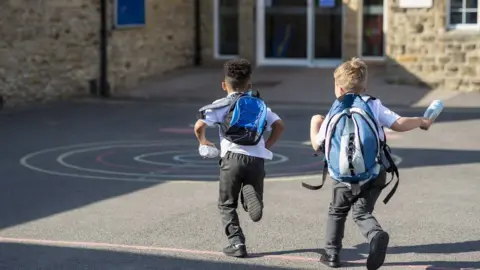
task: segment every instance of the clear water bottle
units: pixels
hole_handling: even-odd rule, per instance
[[[423,117],[431,119],[433,121],[435,121],[442,111],[444,107],[444,105],[443,101],[439,100],[434,100],[429,106],[426,110]]]
[[[212,146],[204,145],[200,145],[199,148],[199,155],[205,158],[214,158],[218,156],[219,155],[219,151],[216,147]]]

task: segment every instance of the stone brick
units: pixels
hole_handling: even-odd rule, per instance
[[[480,56],[472,56],[468,58],[468,63],[471,64],[480,64]]]
[[[451,53],[448,55],[453,63],[461,64],[466,62],[466,56],[464,52],[454,52],[456,53]]]
[[[477,74],[476,70],[476,66],[471,65],[473,66],[462,65],[460,68],[461,72],[461,75],[467,77],[475,77]]]
[[[446,73],[446,75],[449,76],[457,75],[459,72],[459,68],[460,70],[459,66],[455,65],[448,65],[445,67]]]
[[[447,48],[447,50],[455,52],[461,51],[462,50],[462,46],[461,44],[457,44],[451,43],[449,44],[448,44],[446,48]]]
[[[445,80],[444,86],[446,90],[455,90],[459,89],[462,83],[462,80],[460,79],[455,79],[451,78],[447,80]]]
[[[426,56],[422,58],[421,57],[421,61],[427,63],[432,63],[436,61],[436,58],[433,56]]]
[[[441,64],[446,64],[451,62],[451,60],[452,62],[451,57],[446,56],[442,56],[438,58],[438,62]]]
[[[464,44],[463,46],[463,50],[469,52],[469,51],[473,51],[477,49],[479,46],[478,47],[476,43],[471,43],[469,44]]]

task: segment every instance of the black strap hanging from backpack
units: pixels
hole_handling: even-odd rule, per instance
[[[303,182],[302,181],[302,186],[305,188],[312,190],[318,190],[322,188],[325,182],[327,176],[328,170],[328,164],[325,160],[322,176],[322,180],[321,185],[315,186],[307,184]]]

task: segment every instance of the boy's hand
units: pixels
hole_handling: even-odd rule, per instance
[[[215,144],[211,142],[206,139],[200,141],[200,145],[205,145],[215,147]]]
[[[432,125],[433,121],[431,119],[427,118],[422,118],[422,122],[420,126],[421,129],[424,130],[428,130],[431,125]]]

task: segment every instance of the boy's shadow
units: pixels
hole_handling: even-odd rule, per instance
[[[388,248],[388,254],[392,255],[395,254],[416,253],[421,254],[450,254],[474,252],[478,252],[478,256],[480,257],[480,240],[472,240],[474,241],[469,241],[453,243],[443,243],[408,246],[394,246]],[[480,269],[480,259],[475,261],[420,261],[398,262],[389,263],[385,262],[384,266],[411,266],[430,265],[426,269],[434,270],[447,269],[459,269],[463,268],[472,269]],[[362,243],[350,248],[342,249],[341,256],[343,262],[343,267],[362,266],[364,263],[354,261],[364,260],[365,256],[360,254],[368,254],[369,248],[368,244]],[[280,255],[306,253],[313,253],[319,258],[323,251],[322,249],[298,249],[294,250],[277,251],[252,254],[253,257],[261,257],[271,255]]]

